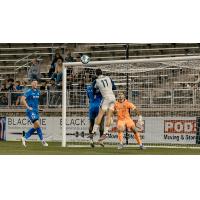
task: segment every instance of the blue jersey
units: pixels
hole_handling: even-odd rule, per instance
[[[95,90],[95,92],[92,86],[87,86],[87,90],[86,88],[88,99],[89,97],[89,118],[91,119],[95,119],[98,114],[100,105],[102,100],[102,96],[100,92],[101,91]]]
[[[102,98],[102,96],[99,90],[94,90],[92,86],[87,86],[87,90],[86,88],[88,99],[89,97],[89,102],[90,106],[94,104],[98,104],[100,105]]]
[[[26,101],[28,105],[28,106],[33,108],[33,110],[38,112],[39,101],[40,91],[37,89],[29,89],[25,91],[24,96],[26,97]],[[28,112],[29,110],[27,109],[26,111]]]

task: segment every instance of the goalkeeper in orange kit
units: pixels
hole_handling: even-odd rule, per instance
[[[138,128],[135,124],[133,120],[131,118],[129,111],[131,109],[135,111],[138,116],[138,120],[137,125],[139,125],[141,127],[144,123],[140,112],[136,107],[136,106],[127,100],[126,99],[124,94],[123,93],[119,93],[118,95],[118,99],[115,103],[115,105],[114,107],[117,114],[117,122],[118,140],[119,142],[118,149],[122,149],[123,147],[123,133],[126,128],[126,127],[131,130],[134,134],[134,137],[139,145],[140,149],[144,149],[144,147],[140,138],[140,134],[139,133],[141,130],[141,128]]]

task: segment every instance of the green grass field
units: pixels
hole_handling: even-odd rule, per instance
[[[136,147],[128,147],[121,150],[118,150],[116,146],[108,147],[100,148],[102,147],[96,147],[93,149],[88,146],[78,147],[64,147],[66,148],[61,147],[61,143],[55,142],[49,143],[49,147],[44,147],[38,142],[31,142],[27,143],[27,147],[25,148],[22,146],[21,142],[8,142],[2,141],[4,142],[0,142],[0,155],[200,155],[200,149],[178,148],[158,148],[148,147],[144,150],[140,150]]]

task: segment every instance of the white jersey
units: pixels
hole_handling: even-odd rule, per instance
[[[101,94],[104,99],[115,99],[115,96],[113,92],[113,85],[114,85],[110,78],[111,77],[101,75],[95,80],[94,85],[95,88],[100,90]]]

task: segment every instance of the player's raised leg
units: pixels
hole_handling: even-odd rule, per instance
[[[100,142],[104,140],[108,137],[108,133],[110,128],[112,116],[113,116],[114,108],[115,98],[111,98],[111,99],[108,100],[108,99],[105,100],[102,105],[102,108],[101,108],[104,113],[106,113],[106,124],[103,135],[99,138],[98,142]]]
[[[100,127],[101,121],[105,113],[104,109],[103,111],[102,108],[100,108],[98,115],[96,119],[96,121],[93,128],[92,133],[94,134],[98,131]]]
[[[104,132],[104,134],[108,134],[110,128],[111,122],[111,117],[112,119],[114,109],[112,108],[109,108],[107,112],[106,118],[107,116],[106,121],[106,126]],[[114,106],[114,102],[113,105],[112,107]]]

